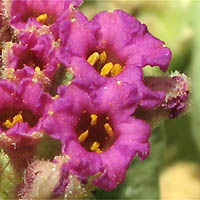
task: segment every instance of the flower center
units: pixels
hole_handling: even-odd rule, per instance
[[[28,50],[20,57],[20,58],[17,65],[17,69],[22,69],[24,66],[25,65],[29,66],[35,69],[36,70],[41,69],[39,70],[43,70],[45,64],[44,61],[39,58],[34,51]]]
[[[101,75],[105,77],[113,77],[119,74],[123,71],[124,67],[119,64],[120,63],[113,64],[113,62],[109,61],[109,59],[107,54],[104,50],[102,53],[95,52],[89,56],[87,60],[91,65],[95,67],[96,71]]]
[[[101,115],[91,114],[91,115],[86,112],[84,112],[80,118],[76,128],[76,133],[80,144],[87,150],[92,152],[101,153],[105,151],[109,148],[110,148],[113,143],[115,138],[113,130],[111,123],[109,119],[110,118],[105,115]]]
[[[0,124],[2,129],[5,130],[6,130],[15,126],[16,124],[21,123],[27,122],[29,126],[30,127],[34,127],[37,123],[39,119],[39,117],[33,114],[30,110],[22,109],[15,109],[7,108],[0,111]]]

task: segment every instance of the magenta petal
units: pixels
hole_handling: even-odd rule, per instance
[[[171,52],[166,46],[165,48],[164,42],[161,41],[150,34],[147,29],[145,25],[143,25],[144,29],[142,33],[137,37],[136,37],[134,42],[126,47],[121,53],[125,56],[132,55],[128,58],[127,64],[133,64],[136,66],[143,67],[148,65],[155,66],[160,66],[161,70],[166,71],[169,65],[169,63],[171,59]]]
[[[89,176],[94,175],[104,170],[104,166],[100,157],[95,154],[96,153],[87,152],[76,142],[75,141],[71,141],[69,144],[69,146],[67,146],[65,152],[68,152],[68,155],[71,155],[71,160],[70,164],[71,170],[74,174],[79,176],[81,179],[86,180]],[[73,150],[76,149],[76,151]]]
[[[7,81],[8,80],[1,79],[0,82],[0,91],[1,95],[0,102],[0,109],[3,109],[1,108],[6,107],[13,104],[14,102],[14,96],[16,93],[16,85],[12,83]]]
[[[102,76],[99,75],[96,71],[93,66],[92,66],[82,58],[76,57],[72,57],[71,60],[71,64],[68,66],[71,67],[74,73],[75,78],[83,80],[83,84],[88,81],[91,84],[87,86],[89,87],[93,87],[92,86],[96,87],[100,87],[101,86],[106,82],[106,78]]]
[[[101,12],[92,20],[93,24],[96,24],[100,26],[97,37],[98,42],[98,46],[102,49],[110,49],[115,52],[115,54],[117,57],[128,65],[132,64],[135,66],[143,67],[147,65],[155,66],[159,66],[164,71],[166,71],[170,61],[171,57],[171,52],[168,48],[164,46],[164,42],[161,41],[150,34],[147,29],[146,25],[142,24],[136,19],[123,11],[119,10],[115,10],[114,12]]]
[[[74,115],[78,116],[82,110],[83,110],[88,107],[88,103],[93,110],[93,106],[90,98],[88,94],[84,91],[72,85],[68,87],[64,86],[62,86],[58,89],[58,93],[61,98],[56,101],[58,102],[55,102],[55,107],[53,107],[57,110],[58,108],[60,111],[64,108],[63,107],[68,109],[68,111],[73,113]],[[59,103],[60,101],[64,103]],[[70,110],[69,108],[70,106]]]
[[[146,86],[143,80],[143,73],[141,68],[137,67],[133,67],[132,65],[128,65],[124,71],[124,72],[113,78],[117,81],[126,82],[134,86],[137,86],[138,93],[141,99],[140,104],[142,106],[145,108],[153,108],[160,105],[163,101],[166,95],[164,92],[160,91],[154,91]]]
[[[6,134],[10,136],[15,136],[19,137],[17,136],[23,136],[21,137],[25,136],[28,136],[30,129],[28,126],[28,123],[17,123],[16,125],[6,131]]]
[[[49,107],[47,113],[46,111],[45,119],[43,125],[44,128],[47,133],[52,137],[56,139],[69,140],[71,139],[71,134],[65,134],[65,132],[69,133],[73,132],[72,131],[71,125],[72,126],[77,122],[77,118],[80,114],[87,106],[87,104],[91,101],[88,94],[85,92],[73,86],[68,87],[64,86],[60,86],[58,90],[58,94],[60,98],[56,99]]]
[[[140,29],[141,23],[135,18],[131,16],[125,12],[121,10],[116,10],[112,12],[102,12],[98,14],[92,19],[92,23],[100,26],[97,37],[98,41],[98,45],[102,48],[108,47],[106,46],[108,45],[112,45],[115,50],[121,50],[129,44],[131,44],[131,43],[134,38],[134,37]]]
[[[123,113],[129,114],[133,113],[140,100],[140,95],[138,92],[138,88],[134,85],[132,85],[126,82],[114,80],[110,81],[98,90],[97,90],[91,95],[96,96],[96,97],[95,101],[96,105],[99,109],[106,110],[108,110],[108,112],[114,113],[123,111]]]
[[[74,56],[78,56],[82,57],[87,58],[88,54],[88,49],[93,49],[97,46],[97,41],[95,37],[95,32],[97,28],[97,26],[92,26],[92,25],[88,20],[80,11],[75,11],[74,14],[73,19],[71,19],[71,21],[70,26],[64,22],[60,23],[60,30],[62,30],[62,32],[60,32],[60,36],[62,43],[63,48],[64,48]]]
[[[49,105],[51,102],[51,98],[49,94],[43,92],[42,87],[41,85],[37,84],[36,84],[30,79],[24,79],[20,84],[17,91],[17,95],[23,100],[25,106],[31,108],[31,110],[35,112],[35,113],[39,113],[40,115],[45,111],[45,107]]]
[[[146,123],[136,119],[129,118],[126,122],[120,122],[115,124],[119,136],[111,148],[104,153],[100,154],[104,166],[106,166],[103,176],[95,180],[95,184],[101,188],[105,190],[111,190],[115,188],[117,184],[122,182],[124,180],[126,172],[133,158],[136,154],[143,155],[141,158],[144,159],[149,153],[149,144],[148,139],[150,135],[150,127]]]

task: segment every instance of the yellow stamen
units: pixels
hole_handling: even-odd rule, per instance
[[[114,64],[114,65],[111,71],[111,76],[115,76],[122,72],[123,68],[120,64]]]
[[[35,72],[40,72],[40,67],[36,66],[35,68]]]
[[[104,126],[106,133],[111,137],[113,137],[114,133],[113,135],[113,130],[109,123],[105,123]]]
[[[84,142],[88,136],[89,132],[87,129],[86,131],[81,134],[78,139],[80,143]]]
[[[92,55],[91,54],[87,60],[87,62],[91,64],[93,67],[95,64],[99,59],[99,57],[100,57],[98,52],[94,52]]]
[[[49,110],[48,113],[51,117],[54,113],[54,111]]]
[[[98,116],[94,114],[92,114],[91,116],[90,114],[91,120],[90,124],[93,126],[96,125]]]
[[[100,75],[104,76],[108,75],[113,67],[113,66],[112,62],[110,62],[106,64],[102,67],[100,74]]]
[[[91,147],[90,149],[91,151],[95,151],[97,153],[101,153],[104,151],[101,151],[99,147],[100,145],[100,143],[96,142],[94,142]]]
[[[54,100],[59,98],[60,96],[59,95],[55,95],[55,96],[51,98],[54,99]]]
[[[103,51],[100,55],[100,59],[101,63],[105,63],[107,59],[107,55],[105,51]]]
[[[45,24],[48,18],[48,14],[46,13],[40,15],[35,19],[42,24]]]
[[[19,115],[15,115],[13,118],[13,119],[12,123],[10,120],[6,120],[3,124],[6,128],[10,128],[17,124],[18,123],[23,123],[23,118],[21,114],[17,114]]]

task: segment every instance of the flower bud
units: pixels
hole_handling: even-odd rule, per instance
[[[13,164],[14,168],[17,173],[22,174],[28,163],[33,157],[35,152],[37,143],[38,143],[40,138],[42,137],[42,133],[38,132],[34,132],[36,133],[32,133],[32,135],[25,137],[16,136],[10,137],[3,133],[0,134],[0,146],[9,157],[12,164]]]
[[[67,155],[66,157],[57,158],[57,162],[55,163],[48,161],[36,161],[30,164],[27,169],[25,173],[23,183],[19,186],[18,191],[18,197],[21,199],[48,199],[52,197],[55,189],[59,183],[59,182],[62,177],[62,166],[64,161],[65,163],[68,159]]]
[[[27,169],[24,176],[23,183],[19,185],[17,193],[20,199],[53,199],[57,198],[68,199],[84,199],[90,196],[91,192],[95,187],[91,185],[91,181],[89,179],[87,184],[83,184],[77,177],[71,174],[68,163],[69,157],[65,155],[66,156],[57,156],[53,162],[47,161],[36,161],[30,164]]]
[[[149,110],[141,108],[138,108],[136,112],[136,116],[141,119],[148,121],[153,127],[155,126],[163,120],[168,119],[170,119],[178,117],[183,114],[187,111],[190,105],[189,100],[189,94],[191,91],[191,83],[189,79],[186,75],[178,73],[179,72],[175,72],[170,75],[171,76],[157,77],[146,77],[145,76],[144,81],[147,86],[154,91],[161,91],[165,92],[166,95],[164,100],[161,105],[156,108]]]

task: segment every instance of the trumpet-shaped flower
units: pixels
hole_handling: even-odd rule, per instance
[[[129,74],[126,72],[128,68],[141,68],[148,65],[155,66],[159,66],[163,72],[167,70],[171,57],[171,52],[164,44],[164,43],[149,33],[147,29],[146,25],[142,24],[135,18],[120,10],[116,10],[112,12],[101,12],[90,21],[82,14],[78,11],[74,12],[73,18],[71,21],[70,25],[66,26],[64,22],[60,24],[60,37],[62,45],[59,55],[59,60],[68,67],[72,68],[76,77],[82,78],[89,80],[96,85],[102,85],[109,78],[113,78],[122,74]]]
[[[94,98],[90,96],[84,91],[73,85],[67,87],[62,85],[59,89],[59,97],[49,108],[48,116],[45,117],[44,128],[51,137],[61,140],[63,145],[62,152],[70,156],[69,167],[70,172],[77,176],[83,181],[87,181],[89,176],[99,175],[99,177],[95,179],[93,183],[97,186],[103,189],[108,190],[114,189],[117,185],[123,181],[128,167],[133,158],[138,154],[141,159],[145,159],[148,155],[149,151],[149,144],[148,139],[150,135],[150,128],[148,124],[131,116],[141,100],[138,89],[137,87],[124,82],[119,84],[117,81],[111,81],[102,89],[97,92],[98,97]]]
[[[46,108],[51,101],[51,99],[49,95],[43,92],[41,86],[38,84],[33,83],[30,79],[24,79],[18,86],[12,83],[5,80],[0,80],[0,90],[2,96],[0,102],[0,132],[9,135],[28,135],[34,132],[42,131],[42,117],[44,113]]]
[[[19,39],[20,43],[18,44],[13,44],[8,50],[7,54],[7,58],[3,58],[5,59],[6,66],[5,69],[8,68],[13,68],[14,70],[14,74],[20,79],[29,77],[30,78],[37,78],[38,74],[42,74],[51,79],[54,74],[54,73],[58,68],[58,62],[56,58],[55,53],[56,50],[53,45],[54,40],[50,34],[46,34],[40,35],[34,32],[33,33],[27,32],[25,32],[20,34]]]
[[[61,0],[63,1],[57,0],[37,0],[39,1],[31,0],[12,0],[11,5],[11,24],[12,26],[17,28],[18,29],[25,29],[31,26],[41,27],[42,25],[46,25],[48,26],[56,23],[57,20],[71,7],[78,7],[82,2],[82,0]]]
[[[43,116],[48,105],[52,101],[49,95],[43,92],[41,86],[32,82],[31,79],[26,79],[22,80],[20,84],[17,85],[6,80],[0,79],[0,90],[1,94],[0,105],[0,148],[9,155],[10,159],[16,170],[19,174],[23,172],[27,165],[33,157],[36,149],[36,147],[44,133],[42,126]]]

